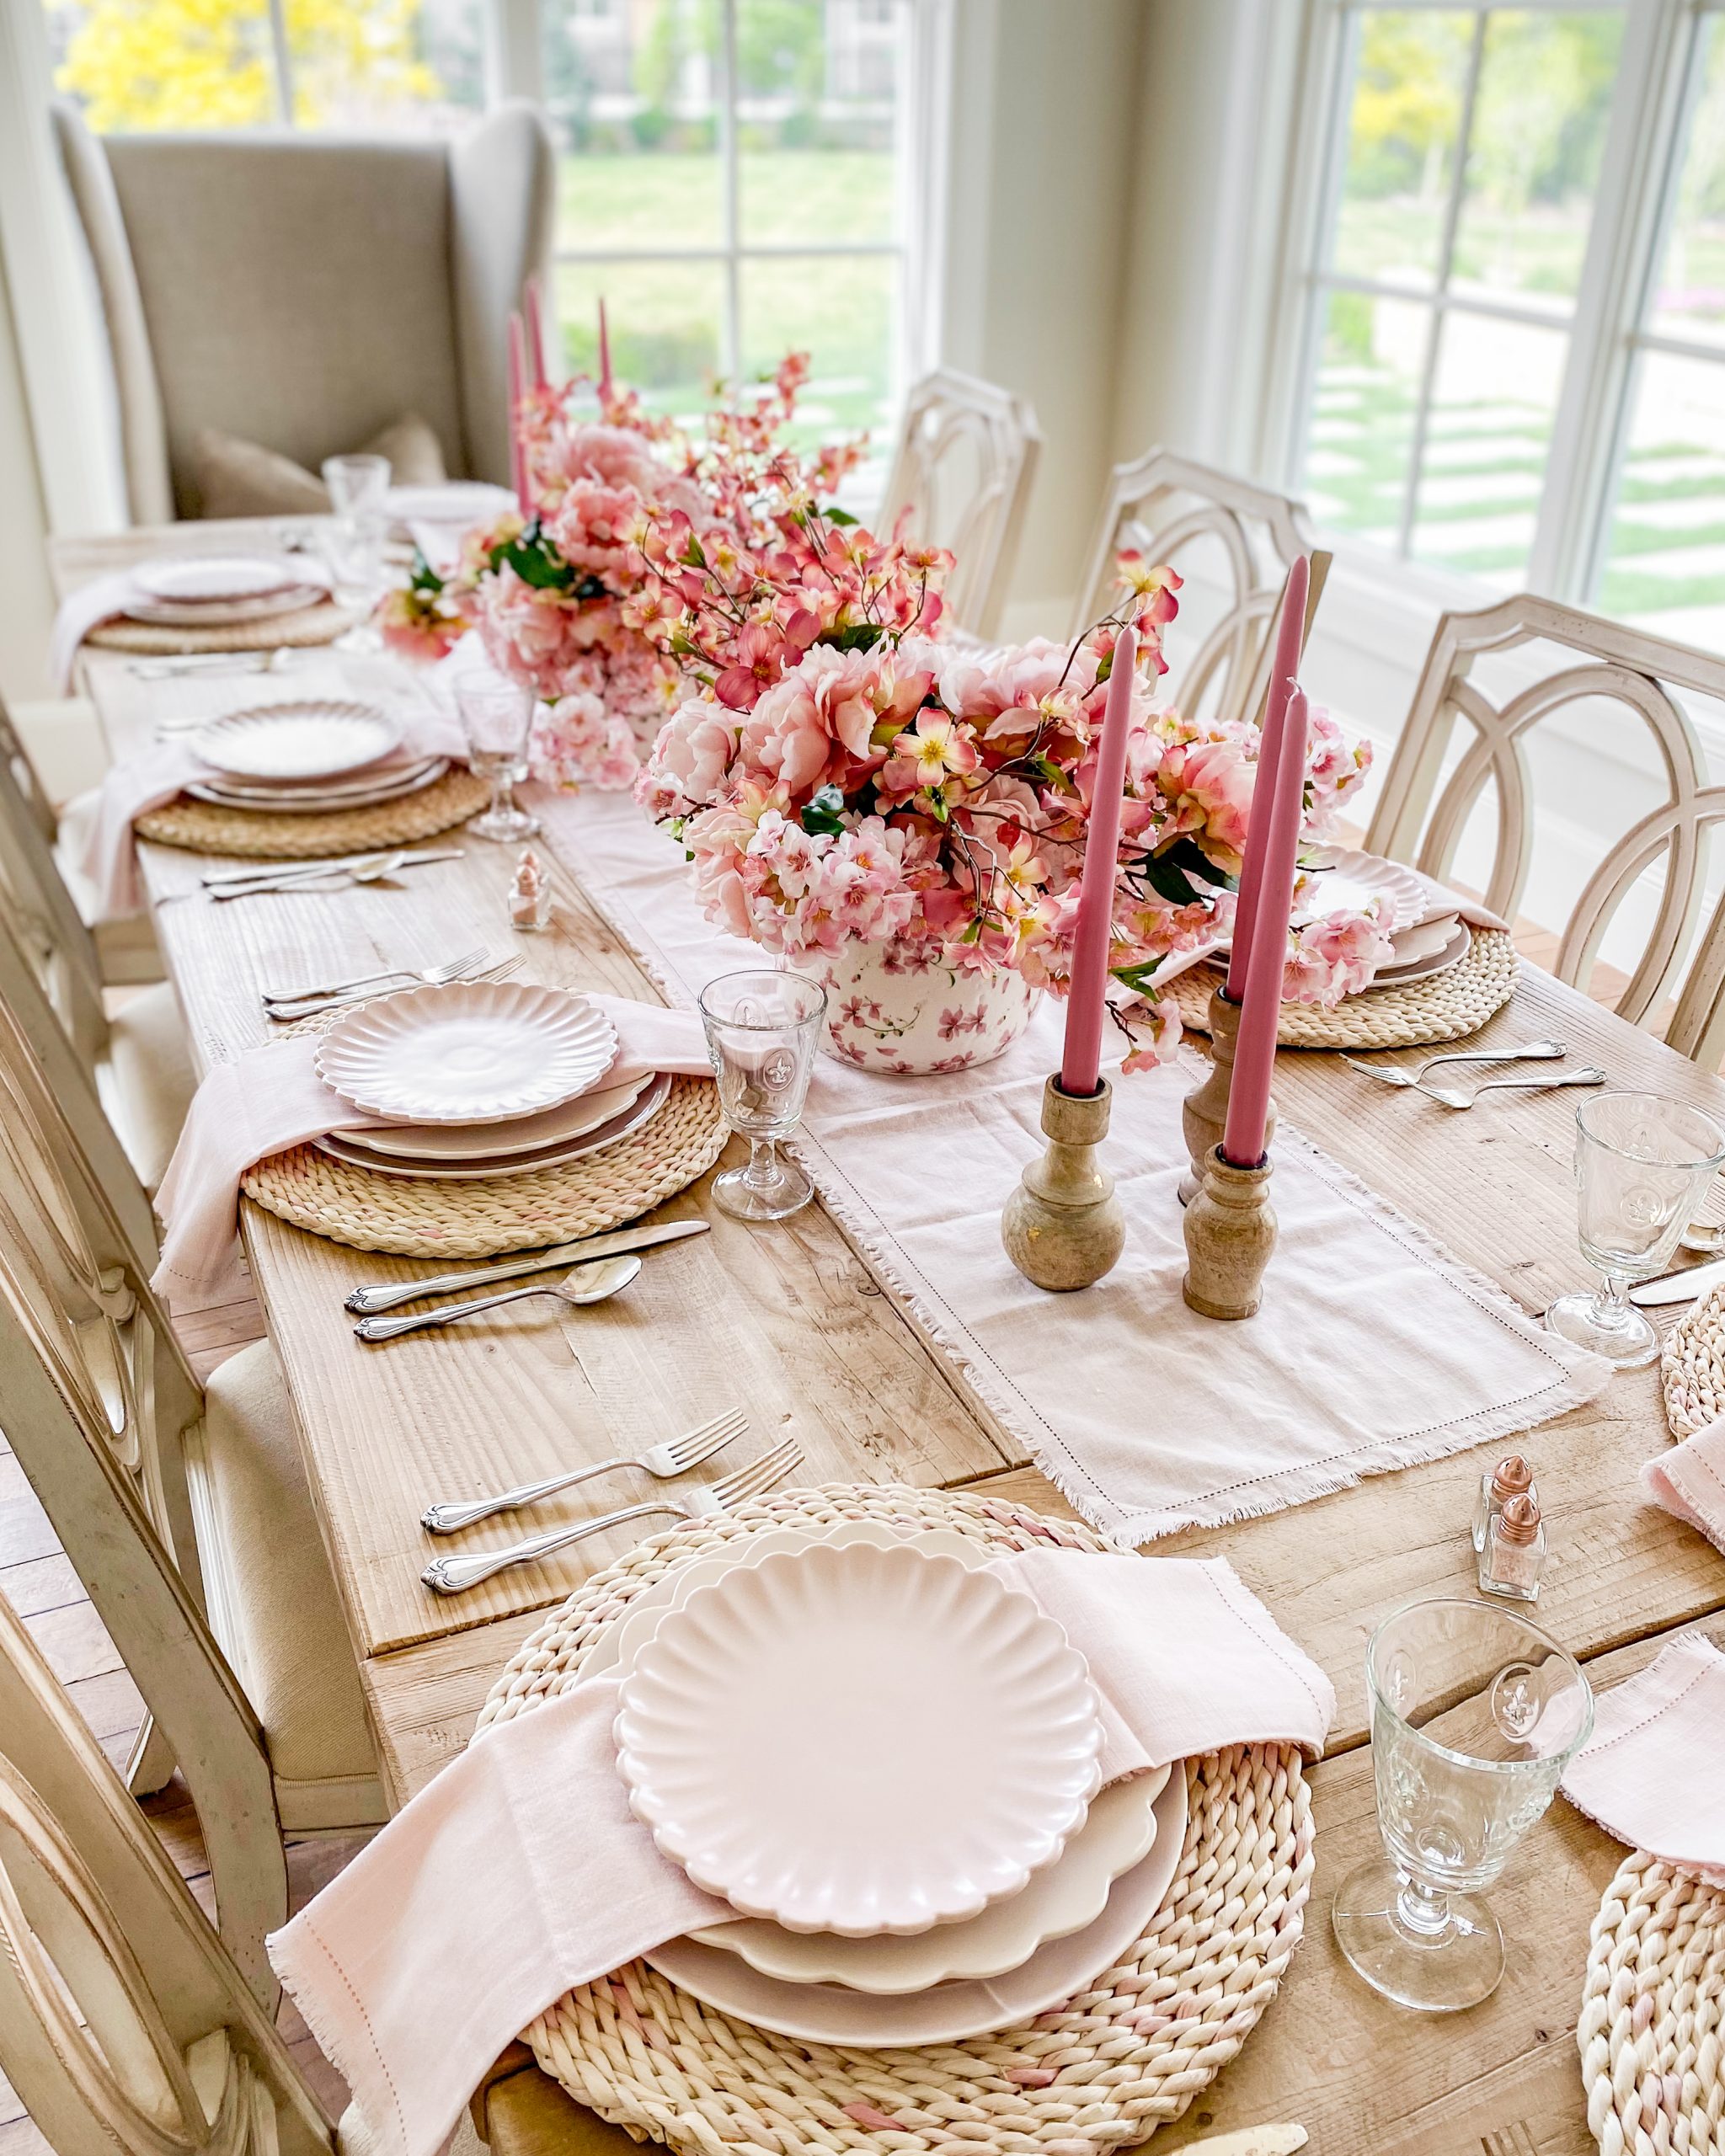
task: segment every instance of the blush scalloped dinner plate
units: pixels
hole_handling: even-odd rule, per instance
[[[285,556],[233,555],[170,558],[139,564],[132,572],[132,581],[148,602],[190,606],[243,603],[272,596],[306,584],[305,566]]]
[[[1054,1620],[995,1574],[910,1549],[818,1545],[735,1568],[667,1612],[621,1686],[615,1728],[619,1769],[634,1808],[664,1853],[740,1913],[802,1931],[915,1934],[967,1917],[1022,1889],[1081,1825],[1099,1784],[1100,1721],[1086,1664]]]
[[[229,778],[294,786],[361,770],[379,762],[399,744],[400,723],[374,705],[340,699],[307,699],[262,706],[226,715],[198,729],[190,743],[196,754],[215,771]]]
[[[611,1022],[584,996],[564,990],[513,982],[456,984],[409,990],[369,1002],[339,1022],[318,1043],[315,1067],[326,1083],[354,1106],[391,1122],[472,1123],[509,1121],[557,1107],[595,1086],[615,1059],[618,1039]]]
[[[649,1951],[643,1958],[704,2004],[763,2028],[802,2041],[875,2048],[957,2042],[1024,2023],[1092,1988],[1148,1930],[1178,1870],[1188,1828],[1188,1783],[1183,1764],[1177,1762],[1155,1806],[1156,1832],[1149,1855],[1114,1882],[1102,1913],[1081,1930],[1047,1943],[1012,1972],[988,1980],[948,1983],[919,1993],[887,1997],[835,1985],[792,1983],[764,1974],[740,1958],[681,1936]]]
[[[457,1161],[409,1160],[373,1150],[355,1132],[331,1133],[312,1141],[318,1150],[371,1172],[408,1180],[432,1181],[491,1180],[528,1175],[567,1165],[603,1150],[643,1128],[662,1109],[670,1092],[671,1074],[654,1073],[626,1107],[579,1136],[542,1145],[530,1152],[506,1151],[484,1155],[465,1155]],[[486,1126],[512,1134],[517,1126]]]

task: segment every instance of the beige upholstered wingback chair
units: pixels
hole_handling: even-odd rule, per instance
[[[291,134],[93,136],[70,106],[55,113],[61,157],[89,252],[111,354],[127,499],[136,524],[199,515],[191,446],[207,428],[259,444],[315,471],[326,456],[355,450],[408,414],[420,416],[437,435],[448,474],[508,483],[507,319],[528,276],[548,270],[554,206],[553,146],[534,109],[520,102],[499,107],[452,141],[354,139]]]

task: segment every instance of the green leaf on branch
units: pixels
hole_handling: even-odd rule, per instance
[[[1112,969],[1114,978],[1131,991],[1154,1000],[1154,992],[1151,985],[1151,979],[1161,963],[1160,959]]]
[[[1107,681],[1111,676],[1114,654],[1112,649],[1102,656],[1097,664],[1095,680],[1098,686]]]
[[[1192,837],[1183,835],[1161,852],[1145,855],[1138,869],[1156,894],[1172,905],[1182,906],[1202,903],[1215,890],[1236,889],[1237,879],[1215,867]]]
[[[858,518],[841,508],[832,504],[821,512],[828,522],[841,527],[854,527],[859,523]]]
[[[885,632],[879,623],[859,622],[843,628],[824,632],[815,641],[843,651],[867,651],[872,649]]]
[[[844,797],[837,785],[829,784],[818,790],[803,808],[799,819],[804,830],[811,835],[838,835],[842,830],[841,813],[844,806]]]

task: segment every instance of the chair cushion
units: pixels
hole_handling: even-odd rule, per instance
[[[196,1085],[180,1009],[170,983],[163,982],[122,996],[109,1019],[109,1038],[102,1096],[126,1152],[147,1190],[154,1195],[179,1137]]]
[[[328,514],[330,506],[328,489],[321,478],[295,461],[257,443],[206,428],[196,436],[193,451],[194,471],[205,516],[220,518]],[[441,484],[447,476],[441,446],[432,428],[415,414],[408,414],[361,446],[361,453],[382,456],[389,461],[396,484]]]
[[[298,1444],[295,1412],[272,1344],[264,1340],[239,1352],[218,1367],[208,1382],[203,1438],[204,1467],[215,1547],[202,1551],[212,1624],[263,1724],[285,1828],[346,1828],[380,1823],[387,1814],[352,1648],[312,1503]]]

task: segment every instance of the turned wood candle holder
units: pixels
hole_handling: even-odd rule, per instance
[[[1231,1321],[1251,1317],[1260,1306],[1262,1278],[1276,1243],[1276,1219],[1268,1202],[1267,1187],[1273,1170],[1268,1158],[1252,1167],[1238,1167],[1226,1160],[1218,1145],[1205,1161],[1203,1184],[1185,1213],[1183,1225],[1188,1262],[1182,1292],[1188,1305],[1207,1317]]]
[[[1112,1088],[1104,1078],[1093,1097],[1069,1096],[1052,1075],[1045,1082],[1040,1124],[1049,1142],[1046,1152],[1028,1166],[1004,1209],[1001,1226],[1002,1244],[1012,1262],[1025,1277],[1046,1291],[1065,1292],[1087,1287],[1106,1275],[1118,1262],[1124,1244],[1124,1220],[1112,1179],[1097,1159],[1097,1147],[1108,1132]]]
[[[1211,1054],[1210,1068],[1201,1083],[1186,1097],[1182,1110],[1183,1132],[1191,1165],[1177,1187],[1180,1203],[1188,1206],[1201,1186],[1206,1162],[1223,1139],[1242,1006],[1228,998],[1220,985],[1210,995],[1208,1014]],[[1277,1112],[1272,1097],[1265,1125],[1266,1150],[1274,1138]]]

